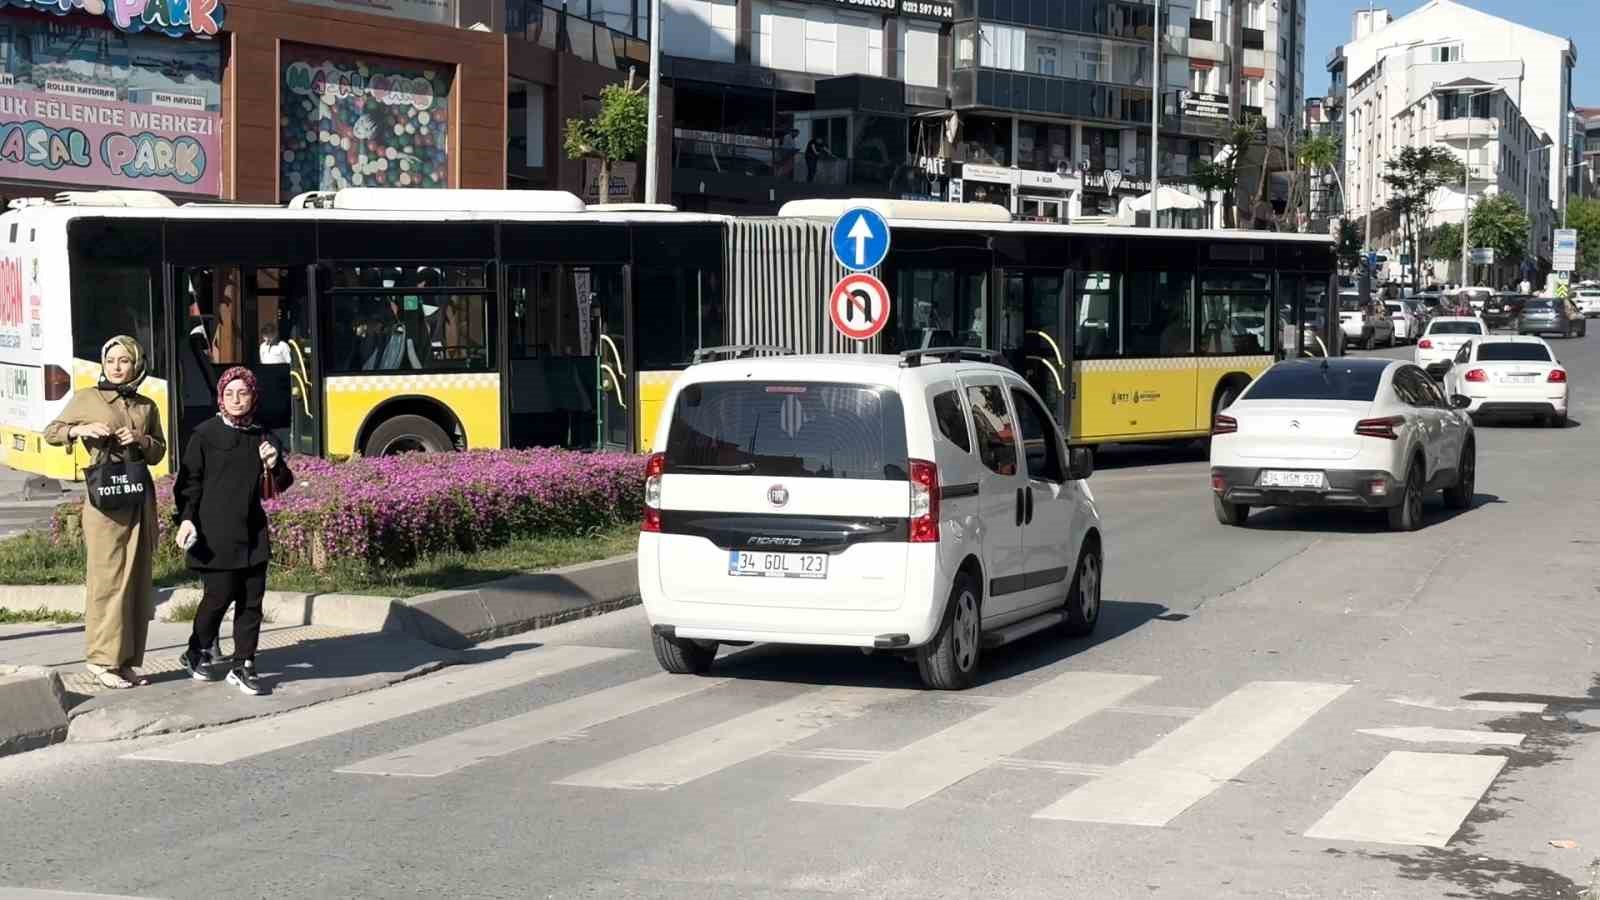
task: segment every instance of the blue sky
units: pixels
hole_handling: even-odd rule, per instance
[[[1465,5],[1547,32],[1568,37],[1577,45],[1578,65],[1574,72],[1573,101],[1578,106],[1600,106],[1600,16],[1594,8],[1585,13],[1579,11],[1594,0],[1461,0]],[[1369,7],[1366,0],[1308,0],[1306,79],[1308,97],[1325,95],[1328,83],[1325,61],[1333,48],[1349,40],[1352,12]],[[1387,3],[1374,1],[1374,8],[1388,8],[1396,18],[1421,6],[1424,0],[1403,0]]]

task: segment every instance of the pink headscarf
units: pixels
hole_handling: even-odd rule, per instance
[[[258,398],[258,387],[256,378],[247,368],[236,366],[225,371],[219,380],[217,386],[217,398],[219,414],[226,424],[237,429],[249,428],[253,421],[253,416]],[[243,381],[251,392],[251,406],[242,416],[234,417],[228,415],[223,404],[223,396],[228,385],[235,380]]]

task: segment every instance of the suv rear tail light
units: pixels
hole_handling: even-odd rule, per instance
[[[1431,341],[1423,337],[1416,346],[1420,349],[1432,349],[1433,345]]]
[[[662,529],[661,512],[661,492],[665,458],[663,453],[655,453],[648,458],[645,473],[644,506],[641,532],[660,533]]]
[[[1567,373],[1561,369],[1553,369],[1549,374],[1547,378],[1547,382],[1552,383],[1567,383]]]
[[[913,543],[937,543],[940,538],[940,499],[937,467],[933,462],[911,459],[909,463],[910,475],[910,512],[909,541]]]
[[[1471,382],[1480,383],[1488,381],[1487,373],[1481,369],[1471,369],[1466,373],[1464,377],[1466,381]]]
[[[1397,416],[1359,420],[1354,428],[1357,435],[1392,440],[1397,440],[1399,436],[1396,430],[1405,424],[1405,417]]]
[[[1215,416],[1213,424],[1212,433],[1214,435],[1232,434],[1237,432],[1237,420],[1233,417],[1219,414]]]
[[[53,365],[45,365],[44,370],[44,393],[46,401],[57,401],[67,396],[71,389],[71,378],[70,373],[60,367]]]

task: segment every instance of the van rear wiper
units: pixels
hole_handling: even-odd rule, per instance
[[[756,470],[756,464],[751,462],[721,465],[709,464],[676,464],[671,467],[673,471],[681,473],[686,472],[699,472],[719,474],[736,474],[751,473]]]

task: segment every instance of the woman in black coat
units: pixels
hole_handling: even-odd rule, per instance
[[[179,663],[197,680],[218,681],[208,649],[216,641],[224,614],[236,601],[233,664],[225,679],[247,695],[265,693],[257,679],[254,660],[258,644],[270,547],[268,520],[262,504],[264,490],[281,493],[294,481],[276,441],[252,420],[257,400],[257,382],[249,370],[235,366],[224,373],[218,383],[219,416],[200,424],[186,446],[174,489],[180,523],[175,538],[187,554],[188,566],[202,578],[203,595],[188,646]]]

